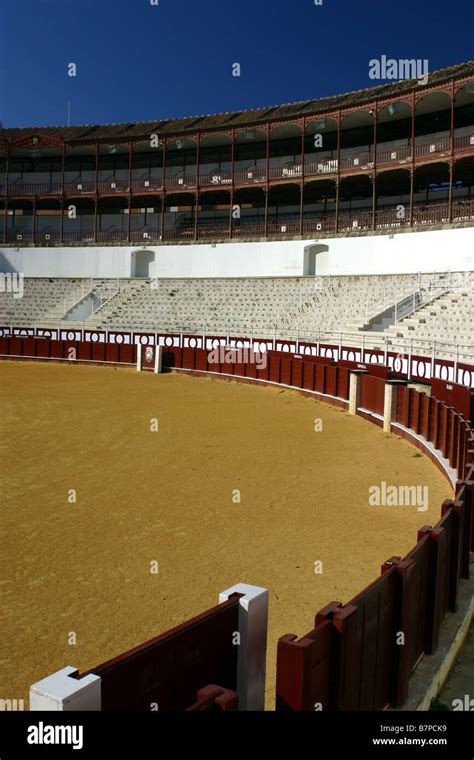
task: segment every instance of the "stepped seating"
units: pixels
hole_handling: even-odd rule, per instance
[[[37,323],[56,322],[63,318],[64,310],[64,300],[70,298],[85,284],[89,283],[89,280],[63,278],[59,279],[45,278],[24,278],[23,283],[23,294],[21,298],[15,297],[14,293],[5,288],[0,293],[0,325],[7,326],[11,324],[20,326],[25,325],[31,326]]]
[[[126,330],[147,330],[175,333],[180,332],[263,337],[267,336],[292,337],[315,342],[319,338],[337,344],[340,334],[353,333],[353,337],[345,337],[346,344],[359,345],[364,338],[367,347],[387,345],[390,350],[405,349],[412,339],[414,353],[431,353],[433,341],[437,341],[437,353],[452,359],[457,344],[459,361],[474,362],[474,275],[467,273],[284,278],[168,279],[158,280],[126,279],[120,281],[120,291],[113,295],[117,280],[33,279],[24,280],[24,297],[16,300],[11,292],[0,293],[0,324],[51,326],[63,318],[65,298],[70,306],[81,289],[98,297],[109,292],[113,296],[84,323],[89,329]],[[423,304],[405,318],[384,330],[367,330],[369,320],[403,300],[420,292],[423,297]],[[71,326],[75,323],[70,320],[64,323]]]
[[[395,275],[397,276],[233,279],[173,279],[139,282],[115,298],[96,315],[94,326],[111,329],[138,327],[175,332],[205,331],[209,333],[231,333],[236,336],[270,332],[285,333],[314,333],[320,331],[356,331],[362,329],[369,317],[421,287],[432,286],[433,275]],[[438,275],[435,282],[441,289],[446,275]]]

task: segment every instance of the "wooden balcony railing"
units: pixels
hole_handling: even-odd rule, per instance
[[[67,195],[81,195],[86,194],[95,193],[96,189],[96,185],[95,181],[81,181],[80,180],[73,182],[68,182],[64,184],[64,193]]]
[[[315,233],[322,232],[324,233],[329,232],[334,232],[336,227],[336,220],[335,213],[327,217],[321,217],[318,219],[307,219],[303,221],[303,234]]]
[[[242,238],[261,237],[265,235],[265,222],[260,223],[232,225],[232,237]]]
[[[410,210],[408,206],[404,210],[404,215],[400,214],[400,210],[394,209],[380,209],[376,211],[376,229],[388,229],[409,226],[410,222]]]
[[[265,182],[267,178],[266,170],[267,169],[263,168],[252,167],[244,170],[238,170],[234,172],[234,179],[235,183],[244,184],[252,184],[260,182]]]
[[[373,168],[374,164],[373,152],[365,152],[358,155],[353,155],[349,157],[341,157],[340,164],[340,169],[345,172],[350,171],[357,171],[366,168]]]
[[[452,214],[452,218],[453,222],[457,222],[470,221],[474,219],[474,199],[467,201],[457,201],[453,202]]]
[[[17,183],[8,185],[7,193],[10,197],[29,196],[54,195],[62,195],[62,188],[61,183],[55,182],[53,183]]]
[[[372,212],[368,211],[355,212],[348,213],[342,212],[339,217],[339,231],[342,231],[370,229],[373,227],[373,221]]]
[[[466,150],[470,150],[474,151],[474,132],[469,135],[459,136],[460,137],[455,137],[454,142],[454,150],[457,151]]]
[[[142,191],[147,193],[152,192],[158,190],[162,190],[164,186],[164,182],[163,177],[146,177],[148,178],[132,179],[131,183],[132,187],[132,191]]]
[[[443,155],[450,152],[451,148],[451,142],[450,138],[445,138],[430,143],[426,143],[415,145],[415,158],[426,158],[426,157]]]
[[[208,174],[201,174],[199,177],[199,183],[201,187],[232,184],[233,179],[231,171],[224,171]]]
[[[109,231],[98,231],[96,234],[96,238],[97,242],[111,242],[128,241],[128,233],[125,231],[107,230]]]
[[[442,203],[440,204],[434,204],[426,207],[420,206],[415,206],[413,212],[413,226],[441,223],[449,223],[449,203]]]
[[[48,230],[46,231],[37,231],[35,234],[35,243],[55,243],[60,242],[61,238],[60,230]]]
[[[130,239],[133,241],[144,241],[151,240],[156,241],[161,239],[161,230],[158,228],[152,228],[148,227],[140,230],[131,230]]]
[[[290,221],[277,221],[268,223],[268,235],[274,236],[278,235],[299,234],[300,230],[300,221],[292,220]]]
[[[385,151],[377,152],[377,166],[389,165],[395,163],[404,163],[412,160],[412,154],[413,152],[411,146],[404,146]]]
[[[95,232],[91,230],[89,231],[73,231],[63,230],[63,242],[82,242],[95,243]]]
[[[98,188],[99,192],[129,192],[129,181],[124,179],[111,179],[104,181],[98,181]]]
[[[197,173],[187,173],[186,175],[171,177],[167,177],[165,180],[165,187],[169,189],[178,188],[176,189],[184,188],[197,187]]]
[[[19,242],[17,243],[33,242],[33,230],[16,229],[7,231],[7,242]]]
[[[316,161],[306,162],[304,168],[306,176],[322,175],[331,174],[336,174],[338,169],[338,163],[337,159],[323,159],[320,161]]]
[[[275,167],[270,167],[269,171],[269,175],[270,179],[283,179],[300,178],[302,175],[302,167],[301,163],[288,165]]]
[[[302,234],[334,233],[336,229],[336,215],[332,208],[326,215],[313,212],[305,212],[302,225],[297,213],[287,218],[276,219],[270,215],[266,226],[263,217],[252,217],[233,220],[231,228],[226,217],[219,222],[200,219],[197,228],[197,240],[213,240],[225,238],[260,238],[267,233],[270,237]],[[5,232],[5,216],[0,222],[0,241],[19,244],[32,243],[109,243],[129,241],[128,231],[112,229],[95,232],[91,229],[85,230],[68,230],[66,218],[62,238],[59,230],[38,230],[33,234],[32,229],[10,229]],[[176,241],[193,241],[196,237],[196,227],[193,220],[185,224],[165,229],[162,237],[160,225],[131,230],[130,241],[136,242]],[[447,201],[429,204],[415,204],[413,208],[413,226],[424,226],[449,223],[449,205]],[[341,208],[339,216],[338,232],[374,229],[374,222],[371,210],[365,209],[349,211]],[[388,230],[410,226],[410,210],[407,204],[404,217],[400,216],[399,207],[381,208],[376,210],[375,229]],[[474,220],[474,199],[454,200],[452,206],[452,221],[457,224]],[[93,216],[88,217],[88,225],[93,224]]]

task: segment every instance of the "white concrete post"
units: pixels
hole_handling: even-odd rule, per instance
[[[349,398],[349,404],[348,413],[351,415],[356,415],[359,406],[360,396],[360,388],[361,384],[360,379],[361,373],[351,372],[350,375]]]
[[[238,650],[237,677],[237,688],[239,699],[239,711],[264,711],[268,614],[269,595],[267,589],[247,584],[239,583],[223,592],[219,596],[219,603],[225,602],[232,594],[237,593],[243,594],[240,600],[239,615],[239,628],[240,640]]]
[[[79,672],[77,668],[69,666],[30,686],[30,711],[101,711],[101,678],[92,674],[79,679],[72,677]]]
[[[396,413],[396,409],[397,387],[389,383],[386,383],[384,390],[384,407],[383,430],[386,433],[390,434],[392,421],[394,420]]]
[[[137,352],[137,372],[141,372],[142,371],[141,364],[142,351],[142,347],[141,343],[138,343]]]
[[[154,369],[155,373],[162,373],[163,346],[156,346],[155,349],[155,367]]]

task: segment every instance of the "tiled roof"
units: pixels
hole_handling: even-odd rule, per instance
[[[219,128],[229,129],[235,127],[254,126],[268,122],[300,117],[370,103],[376,100],[399,96],[415,90],[419,91],[457,79],[474,76],[474,60],[430,73],[428,85],[421,85],[415,80],[404,80],[363,89],[349,93],[283,105],[210,115],[131,123],[95,125],[44,127],[10,128],[1,130],[0,136],[9,141],[35,134],[39,132],[67,141],[113,139],[120,140],[147,136],[156,132],[161,135],[201,131]]]

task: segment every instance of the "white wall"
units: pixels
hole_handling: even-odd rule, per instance
[[[236,242],[213,245],[150,245],[147,250],[156,254],[149,271],[151,277],[227,277],[300,276],[311,272],[309,250],[324,250],[316,255],[316,275],[380,274],[445,271],[465,271],[474,269],[474,227],[450,230],[422,231],[394,234],[351,237],[323,238],[316,241],[304,240],[246,243]],[[28,277],[130,277],[132,273],[132,254],[142,248],[138,246],[0,248],[0,272],[21,272]]]

